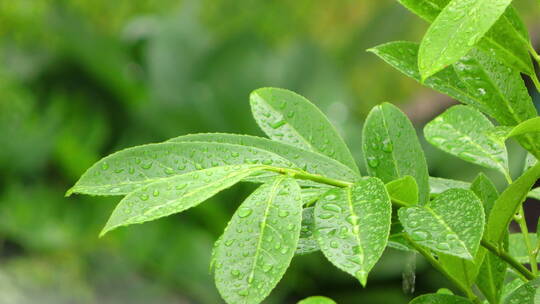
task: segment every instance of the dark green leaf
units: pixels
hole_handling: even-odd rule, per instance
[[[257,171],[264,169],[264,166],[256,165],[236,165],[211,168],[207,169],[175,176],[159,180],[142,187],[128,194],[118,205],[113,212],[101,234],[102,235],[118,227],[154,220],[158,218],[181,212],[195,206],[211,197],[221,191],[232,186],[251,174]]]
[[[396,107],[388,103],[384,103],[373,108],[369,114],[364,125],[362,143],[363,151],[369,174],[378,177],[386,183],[408,175],[414,177],[418,186],[419,193],[418,194],[420,204],[426,203],[429,198],[428,172],[425,158],[414,128],[406,116]]]
[[[406,232],[410,235],[411,239],[421,245],[438,252],[472,260],[477,253],[484,229],[484,215],[482,204],[473,192],[469,190],[459,189],[450,189],[440,194],[426,206],[420,206],[404,208],[399,209],[399,218]]]
[[[267,296],[280,280],[292,260],[299,238],[302,216],[301,197],[300,188],[294,180],[278,176],[274,181],[261,186],[245,200],[235,213],[228,225],[216,250],[215,257],[215,279],[218,290],[227,303],[234,304],[240,303],[251,304],[258,304]]]
[[[510,0],[452,0],[444,8],[433,22],[424,37],[420,46],[418,66],[423,79],[425,79],[446,67],[454,63],[467,54],[484,36],[495,23],[503,14],[512,1]]]
[[[506,148],[503,142],[492,139],[484,134],[495,126],[481,113],[473,108],[468,106],[458,105],[450,108],[429,123],[424,128],[424,133],[426,140],[436,147],[469,162],[500,171],[504,176],[509,175],[508,170],[508,160]]]
[[[305,98],[293,92],[287,90],[275,88],[261,88],[251,93],[250,100],[253,115],[258,124],[265,133],[273,140],[290,144],[307,150],[321,153],[339,161],[358,173],[359,171],[355,162],[348,148],[339,134],[323,113],[313,104]]]
[[[145,185],[159,181],[173,176],[207,168],[230,165],[255,164],[262,164],[282,167],[293,166],[290,162],[276,154],[260,149],[237,145],[218,143],[165,143],[144,145],[126,149],[110,155],[99,161],[86,171],[72,189],[68,190],[68,195],[72,193],[79,193],[97,195],[120,195],[127,194]]]
[[[360,180],[352,186],[344,189],[331,189],[317,203],[315,209],[316,236],[322,251],[329,261],[342,270],[354,276],[365,286],[368,274],[382,254],[386,246],[390,230],[392,209],[390,199],[383,184],[378,178],[367,177]]]
[[[319,245],[315,236],[315,230],[314,207],[303,208],[302,217],[302,224],[300,232],[300,239],[299,239],[295,254],[298,255],[302,255],[311,253],[320,250]]]
[[[473,181],[470,187],[471,190],[479,197],[483,204],[485,216],[488,217],[497,198],[498,198],[499,194],[495,186],[491,180],[484,174],[480,173]]]

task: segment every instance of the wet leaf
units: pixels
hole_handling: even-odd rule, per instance
[[[177,137],[168,141],[173,142],[212,142],[234,144],[245,146],[253,147],[271,152],[283,157],[290,161],[297,167],[311,173],[323,175],[329,177],[343,180],[352,181],[358,178],[358,174],[354,172],[346,166],[339,162],[329,157],[315,152],[307,151],[291,145],[255,136],[220,133],[204,133],[202,134],[193,134]]]
[[[369,175],[380,178],[383,182],[387,183],[407,175],[414,177],[418,186],[419,203],[426,203],[429,197],[428,171],[425,158],[414,128],[406,116],[396,107],[388,103],[384,103],[373,108],[369,114],[364,125],[362,141],[362,145],[365,159]]]
[[[305,98],[293,92],[287,90],[275,88],[261,88],[251,93],[250,100],[253,116],[262,130],[273,140],[290,144],[306,150],[318,152],[337,160],[358,173],[358,168],[347,146],[332,124],[328,120],[324,114],[313,104]]]
[[[412,300],[409,304],[472,304],[472,302],[465,298],[453,295],[437,293],[438,294],[426,294],[418,297]]]
[[[431,194],[439,194],[449,189],[457,188],[462,189],[468,189],[471,185],[470,183],[461,181],[437,177],[431,177],[430,175],[429,179],[430,191]]]
[[[528,51],[529,35],[523,22],[514,8],[510,5],[504,13],[480,41],[476,47],[493,54],[501,61],[510,67],[515,68],[524,73],[533,76],[534,68]],[[429,22],[433,22],[442,10],[451,0],[397,0],[404,6],[420,17]]]
[[[122,195],[127,194],[145,185],[178,175],[207,168],[239,164],[262,164],[283,167],[295,167],[290,162],[276,154],[260,149],[237,145],[218,143],[164,143],[144,145],[126,149],[110,155],[99,161],[86,171],[72,189],[68,190],[68,195],[72,193],[79,193],[95,195]]]
[[[540,277],[531,281],[525,283],[508,295],[504,300],[504,304],[534,304],[540,302],[540,294],[539,290],[540,286]]]
[[[484,36],[502,15],[510,4],[512,0],[451,0],[439,14],[433,22],[424,36],[419,51],[419,55],[418,66],[423,79],[425,79],[446,67],[454,63],[467,54]]]
[[[298,255],[302,255],[311,253],[320,250],[319,245],[315,236],[315,230],[316,232],[315,224],[314,211],[314,207],[303,208],[302,217],[302,221],[300,233],[300,239],[299,239],[295,254]]]
[[[300,188],[294,180],[278,176],[274,181],[262,185],[245,200],[237,210],[228,225],[216,250],[215,257],[215,279],[218,290],[227,303],[235,304],[239,303],[252,304],[260,303],[271,291],[283,276],[293,257],[298,241],[301,227],[302,213]]]
[[[386,189],[390,196],[391,200],[396,202],[401,205],[414,205],[418,203],[418,187],[415,180],[412,176],[404,176],[403,178],[397,179],[386,184]]]
[[[510,233],[509,236],[508,253],[513,257],[519,262],[525,264],[529,263],[529,259],[528,250],[526,245],[524,236],[520,233]],[[529,233],[528,235],[530,243],[534,246],[537,244],[537,235],[534,233]],[[537,257],[537,261],[540,261],[540,257]]]
[[[316,236],[322,251],[328,260],[338,268],[354,276],[365,286],[367,281],[368,274],[381,256],[386,246],[391,224],[391,203],[383,183],[378,178],[367,177],[360,180],[352,186],[342,189],[331,189],[316,203],[315,212]]]
[[[504,175],[509,175],[508,170],[508,160],[506,148],[503,142],[492,139],[484,134],[495,126],[482,114],[473,108],[468,106],[458,105],[450,108],[429,123],[424,128],[424,133],[426,140],[436,147],[444,151],[469,162],[500,171]]]
[[[499,194],[495,186],[491,180],[483,173],[479,173],[470,186],[470,188],[478,197],[482,202],[485,216],[488,217]]]
[[[113,212],[106,225],[101,232],[102,235],[118,227],[154,220],[162,217],[181,212],[195,206],[211,197],[221,191],[232,186],[251,174],[257,171],[264,169],[265,166],[251,165],[235,166],[229,166],[217,167],[188,173],[167,178],[151,183],[132,192],[122,199]]]
[[[493,206],[487,222],[486,239],[496,244],[500,243],[507,232],[508,226],[514,215],[532,187],[540,176],[540,164],[537,163],[536,165],[529,169],[515,181],[507,187],[505,191],[498,197]]]
[[[484,229],[484,213],[481,202],[472,191],[461,189],[450,189],[437,196],[428,205],[404,208],[398,209],[399,219],[410,238],[417,243],[438,252],[472,260],[477,253]]]
[[[321,296],[311,296],[313,297],[309,297],[298,302],[297,304],[336,304],[336,302],[329,298]]]

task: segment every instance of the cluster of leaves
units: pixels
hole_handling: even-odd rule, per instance
[[[530,190],[540,176],[540,121],[520,74],[527,74],[537,83],[534,67],[529,52],[530,42],[525,28],[508,0],[473,1],[469,0],[400,0],[402,4],[432,23],[420,46],[409,42],[395,42],[376,47],[371,51],[407,75],[466,104],[452,107],[425,126],[424,136],[434,146],[463,160],[500,171],[510,183],[500,195],[488,177],[480,173],[472,183],[430,177],[425,158],[414,128],[406,116],[395,106],[385,103],[372,109],[363,128],[362,145],[368,176],[362,176],[347,146],[325,116],[305,98],[284,89],[265,88],[254,91],[250,97],[253,116],[269,139],[250,136],[218,133],[180,136],[166,142],[134,147],[112,154],[93,165],[68,192],[95,195],[124,195],[101,234],[119,227],[152,220],[187,210],[243,180],[262,184],[239,207],[215,245],[212,261],[217,288],[228,303],[260,303],[278,283],[295,255],[319,251],[335,266],[355,277],[365,286],[369,273],[387,246],[421,254],[467,297],[456,296],[447,290],[418,297],[412,303],[519,303],[533,303],[540,280],[537,276],[538,238],[528,233],[521,205],[527,196],[538,196],[538,189]],[[530,153],[523,174],[513,182],[510,178],[505,140],[513,137]],[[508,234],[508,225],[513,219],[521,226],[522,234]],[[313,297],[301,303],[332,303],[329,299]],[[526,262],[531,263],[531,271],[522,266]],[[487,115],[500,124],[495,127]]]

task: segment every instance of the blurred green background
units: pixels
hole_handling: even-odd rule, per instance
[[[13,0],[0,3],[0,304],[48,303],[222,303],[208,269],[211,247],[236,207],[254,186],[241,185],[186,213],[116,231],[99,240],[97,236],[119,198],[79,196],[64,198],[64,193],[91,164],[107,154],[129,146],[160,141],[179,135],[196,132],[230,132],[263,135],[250,116],[248,94],[254,89],[265,86],[276,86],[296,91],[315,102],[338,127],[357,157],[361,161],[360,138],[362,121],[372,106],[383,101],[390,101],[400,106],[419,128],[453,102],[449,99],[419,86],[364,51],[369,47],[392,40],[419,40],[427,25],[400,6],[395,0],[318,1],[192,0],[115,0]],[[368,288],[364,289],[351,277],[333,267],[318,253],[295,258],[285,277],[265,303],[293,303],[306,296],[320,294],[335,298],[340,303],[406,303],[413,295],[402,292],[402,273],[411,257],[389,249],[370,277]],[[477,168],[425,146],[432,175],[471,180]],[[418,260],[416,293],[433,291],[447,283]],[[538,34],[538,10],[532,1],[521,1],[523,16]],[[512,163],[517,172],[524,153],[512,146]],[[497,182],[502,179],[487,171]]]

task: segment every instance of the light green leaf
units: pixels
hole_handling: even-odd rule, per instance
[[[529,169],[530,168],[534,166],[538,161],[536,157],[532,154],[531,153],[527,153],[527,155],[525,159],[524,166],[522,173],[523,173]]]
[[[218,290],[226,302],[232,304],[256,304],[261,302],[277,284],[287,269],[293,257],[299,238],[302,216],[301,197],[300,188],[294,180],[288,178],[278,177],[271,182],[262,185],[245,200],[237,210],[230,221],[216,250],[215,279]]]
[[[515,290],[504,299],[504,304],[535,304],[540,302],[540,277],[531,281],[525,283]]]
[[[472,260],[477,253],[484,229],[484,215],[482,204],[475,194],[471,190],[457,189],[450,189],[440,194],[426,206],[421,206],[402,208],[398,210],[399,219],[408,235],[417,243],[438,252]]]
[[[503,14],[512,1],[510,0],[452,0],[441,12],[433,22],[424,36],[419,51],[419,57],[418,66],[423,79],[425,79],[446,67],[454,63],[467,54],[484,36],[495,23]]]
[[[533,189],[528,193],[528,197],[531,198],[538,200],[540,200],[540,187],[538,187]]]
[[[519,73],[500,63],[487,53],[475,49],[455,64],[445,69],[426,80],[423,84],[433,89],[449,96],[463,103],[471,105],[495,119],[501,124],[507,126],[514,126],[525,120],[538,116],[526,87]],[[420,75],[416,65],[418,53],[418,44],[411,42],[398,41],[381,45],[369,50],[401,72],[420,82]]]
[[[328,120],[324,114],[313,104],[305,98],[293,92],[284,89],[272,88],[261,88],[251,93],[250,100],[253,115],[258,124],[265,133],[273,140],[290,144],[306,150],[318,152],[328,156],[346,165],[357,173],[359,173],[358,168],[347,146],[332,124]]]
[[[309,297],[298,302],[297,304],[336,304],[336,302],[329,298],[321,296],[311,296],[313,297]]]
[[[404,176],[404,177],[394,180],[386,184],[386,189],[390,196],[391,200],[396,202],[401,205],[414,205],[418,203],[418,187],[415,180],[412,176]]]
[[[513,257],[519,262],[524,264],[529,263],[529,259],[528,250],[525,241],[524,236],[520,233],[510,233],[509,236],[509,240],[508,253]],[[537,245],[537,235],[534,233],[529,233],[528,235],[530,244]],[[537,257],[537,261],[540,261],[540,257]]]
[[[473,261],[468,260],[450,255],[439,253],[438,256],[438,260],[445,272],[456,279],[462,287],[464,289],[469,289],[473,285],[478,274],[479,269],[485,254],[483,253],[479,256],[478,252]],[[477,259],[481,259],[477,263]],[[483,249],[480,247],[479,251]]]
[[[433,177],[429,176],[429,182],[431,194],[439,194],[447,190],[455,188],[464,189],[469,189],[471,185],[470,183],[457,180],[448,179],[437,177]]]
[[[444,151],[469,162],[500,171],[504,176],[509,175],[508,170],[508,160],[506,148],[503,142],[492,139],[484,134],[495,126],[481,113],[473,108],[468,106],[458,105],[450,108],[430,122],[424,128],[424,134],[427,141],[436,147]]]
[[[262,164],[283,167],[295,167],[292,163],[276,154],[256,148],[220,143],[186,143],[164,143],[144,145],[126,149],[107,156],[96,163],[86,171],[75,185],[67,194],[76,193],[96,195],[122,195],[127,194],[145,185],[163,180],[173,176],[207,168],[230,165],[255,164]]]
[[[507,264],[497,256],[491,253],[492,252],[487,252],[482,263],[478,274],[476,279],[476,283],[478,287],[486,297],[490,303],[499,303],[499,299],[501,298],[501,293],[504,282],[506,276],[507,268]]]
[[[314,207],[303,208],[302,217],[302,223],[300,233],[300,239],[299,239],[295,254],[298,255],[302,255],[311,253],[320,250],[319,245],[315,236],[316,227],[315,226],[314,211]]]
[[[409,304],[472,304],[472,302],[465,298],[453,295],[442,294],[438,293],[439,294],[426,294],[418,297],[412,300]]]
[[[212,142],[234,144],[253,147],[271,152],[283,157],[290,161],[297,167],[314,174],[318,174],[329,177],[343,180],[352,181],[358,178],[358,174],[354,172],[346,166],[339,162],[322,154],[304,150],[287,144],[271,140],[264,138],[246,135],[229,134],[223,133],[206,133],[202,134],[192,134],[178,137],[168,140],[171,142]]]
[[[507,66],[515,68],[524,73],[533,76],[534,68],[528,51],[529,35],[521,19],[513,7],[509,6],[504,13],[480,41],[476,46],[487,52],[493,53],[500,61],[504,62]],[[428,22],[433,22],[446,5],[451,1],[449,0],[397,0],[404,6]]]
[[[502,296],[502,302],[512,293],[520,287],[524,283],[522,279],[520,278],[516,278],[509,282],[504,285],[503,284],[503,289],[501,292]]]
[[[526,197],[531,188],[540,176],[540,162],[527,171],[511,184],[505,190],[494,203],[493,207],[488,219],[486,234],[486,239],[498,245],[503,240],[509,224],[519,207]]]
[[[352,186],[342,189],[331,189],[316,203],[315,212],[316,236],[323,253],[329,261],[342,270],[354,276],[365,286],[368,274],[382,254],[386,246],[390,230],[392,209],[390,199],[384,185],[379,179],[371,177],[364,177]]]
[[[314,203],[327,191],[328,191],[328,188],[309,187],[307,188],[302,188],[302,197],[303,205],[306,206],[310,206]]]
[[[528,133],[536,133],[540,132],[540,117],[535,117],[522,122],[518,125],[514,127],[507,137],[511,137],[521,135]]]
[[[423,204],[427,202],[429,198],[428,172],[425,157],[413,126],[406,116],[396,107],[388,103],[384,103],[373,108],[367,118],[363,130],[362,145],[365,159],[369,174],[378,177],[386,183],[399,178],[409,175],[415,178],[418,188],[419,203]]]
[[[265,166],[256,165],[230,166],[216,167],[175,176],[154,182],[142,187],[132,192],[122,199],[113,212],[100,236],[118,227],[154,220],[162,217],[181,212],[195,206],[213,196],[223,190],[232,186],[251,174],[265,168]]]

